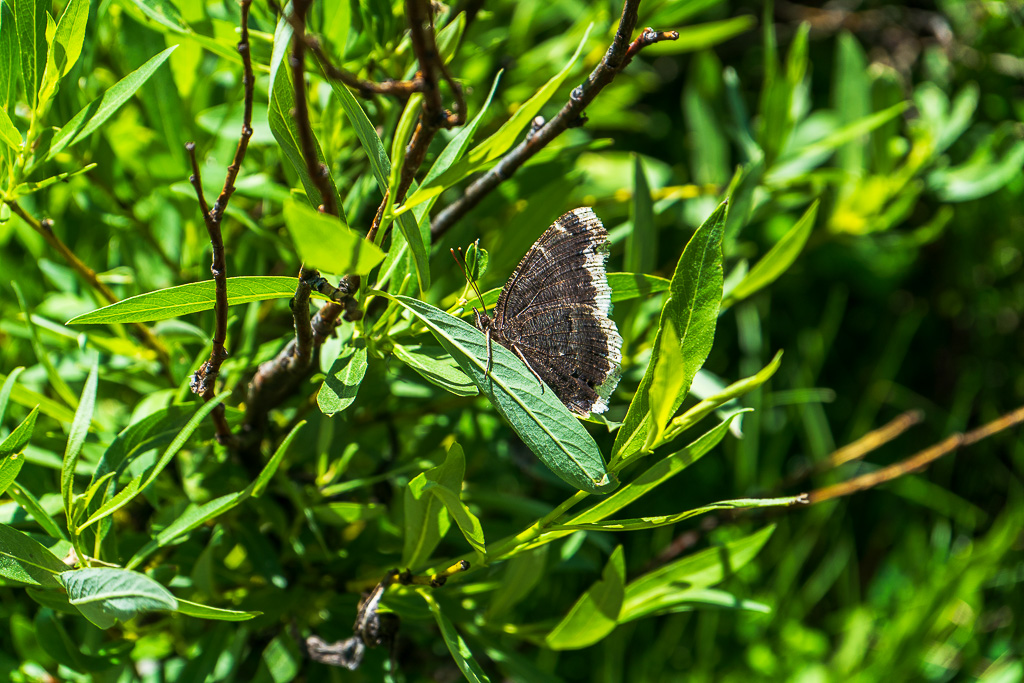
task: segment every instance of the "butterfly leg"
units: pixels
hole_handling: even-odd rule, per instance
[[[490,375],[492,367],[492,351],[491,330],[489,326],[485,331],[485,340],[487,348],[487,359],[485,371],[485,377]]]
[[[542,379],[522,353],[517,346],[513,345],[511,348],[516,355],[523,361],[531,372],[537,379],[541,389],[542,395],[544,391],[544,383]]]

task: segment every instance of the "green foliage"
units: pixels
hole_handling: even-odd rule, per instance
[[[874,491],[801,509],[796,492],[836,484],[1000,416],[1024,401],[1019,336],[1024,299],[1019,64],[1024,45],[1013,9],[976,1],[915,10],[871,0],[834,23],[801,23],[785,8],[742,0],[643,1],[638,25],[680,31],[678,40],[644,47],[568,128],[442,236],[431,236],[431,220],[529,135],[537,116],[552,119],[607,53],[622,6],[567,1],[434,5],[438,53],[467,99],[466,125],[437,133],[405,197],[396,196],[424,97],[364,96],[324,76],[312,51],[304,65],[314,151],[341,214],[329,217],[303,155],[290,56],[293,27],[271,3],[253,3],[249,26],[255,76],[254,133],[225,216],[228,351],[209,402],[190,396],[192,374],[210,357],[216,300],[206,224],[197,205],[181,143],[194,139],[205,196],[216,198],[240,136],[243,91],[236,3],[0,0],[0,408],[0,619],[11,636],[0,643],[0,680],[332,680],[340,675],[308,660],[292,635],[349,638],[360,595],[397,566],[428,577],[469,561],[442,586],[390,585],[379,610],[402,618],[397,650],[369,649],[354,680],[884,680],[1019,679],[1024,449],[1000,434]],[[609,284],[624,345],[623,378],[606,415],[580,422],[516,356],[466,322],[478,302],[447,252],[458,246],[489,310],[522,253],[556,216],[579,205],[592,205],[611,233]],[[419,69],[401,2],[314,2],[308,25],[333,64],[367,80],[411,79]],[[291,308],[300,263],[337,275],[359,275],[358,309],[273,393],[273,410],[256,426],[246,420],[258,396],[256,370],[296,339]],[[830,454],[908,409],[927,415],[913,433],[833,469]],[[440,78],[443,106],[453,107],[451,84]],[[221,419],[240,442],[215,439]],[[942,40],[916,33],[921,20]]]

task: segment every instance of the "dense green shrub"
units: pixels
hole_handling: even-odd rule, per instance
[[[999,432],[1020,423],[1024,244],[1020,10],[1013,3],[965,2],[918,9],[867,1],[852,9],[705,0],[611,3],[254,2],[0,0],[0,255],[7,277],[0,290],[0,614],[11,635],[0,643],[0,676],[16,680],[224,680],[494,678],[518,680],[952,679],[1013,680],[1019,676],[1023,445]],[[448,252],[459,247],[488,307],[529,245],[565,210],[591,205],[610,231],[614,317],[624,338],[622,380],[606,415],[577,421],[513,354],[471,328],[474,291]],[[871,432],[894,419],[901,436]],[[869,434],[857,456],[840,448]]]

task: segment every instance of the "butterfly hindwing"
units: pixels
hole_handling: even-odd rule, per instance
[[[492,328],[493,338],[508,348],[519,351],[533,369],[572,411],[580,415],[607,410],[607,399],[618,383],[622,339],[609,315],[611,308],[611,292],[605,270],[608,249],[607,232],[591,208],[579,208],[564,214],[539,239],[523,258],[499,296]]]

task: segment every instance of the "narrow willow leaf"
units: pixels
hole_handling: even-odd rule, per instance
[[[299,255],[306,264],[330,273],[349,274],[364,274],[383,260],[384,254],[376,245],[345,225],[336,217],[321,213],[294,201],[289,201],[284,204],[284,218]]]
[[[58,576],[69,568],[45,547],[27,535],[6,525],[0,524],[0,575],[3,579],[29,585],[53,588],[57,588],[61,586]]]
[[[213,607],[176,598],[178,613],[197,618],[212,620],[237,622],[238,621],[246,621],[262,615],[264,612],[254,611],[239,611]]]
[[[519,135],[533,120],[544,106],[562,85],[582,51],[594,24],[590,24],[586,29],[575,51],[563,68],[549,80],[528,100],[493,134],[470,151],[468,158],[469,164],[476,164],[496,159],[512,147]]]
[[[441,500],[449,514],[473,549],[478,552],[482,560],[486,561],[486,547],[484,535],[480,521],[462,501],[459,492],[462,482],[454,489],[442,482],[431,479],[429,473],[423,491],[432,493]]]
[[[352,125],[368,158],[382,195],[387,191],[391,170],[391,166],[386,150],[375,129],[360,104],[344,85],[332,80],[331,84],[333,91]],[[421,292],[426,291],[430,286],[429,256],[424,235],[412,216],[404,214],[397,218],[398,226],[412,252],[416,266],[418,283]]]
[[[321,412],[328,416],[332,416],[348,408],[355,400],[367,369],[367,351],[364,339],[353,340],[353,344],[346,347],[332,365],[317,395],[317,402]]]
[[[417,222],[421,222],[445,188],[432,185],[433,181],[444,173],[463,157],[490,105],[503,72],[499,70],[495,77],[488,95],[482,107],[475,117],[455,135],[437,158],[427,173],[420,188],[406,199],[403,205],[395,210],[396,215],[416,207],[415,215]]]
[[[623,548],[620,544],[612,554],[602,573],[602,577],[579,598],[567,614],[545,637],[545,644],[553,650],[568,650],[585,648],[595,644],[610,634],[618,624],[618,619],[625,595],[625,562]]]
[[[423,322],[435,337],[510,424],[527,445],[557,476],[578,489],[594,493],[605,493],[617,485],[617,480],[607,472],[602,456],[592,437],[562,403],[550,388],[540,386],[531,372],[519,358],[499,344],[491,344],[492,363],[491,372],[486,374],[488,347],[483,333],[459,319],[423,302],[406,297],[394,297],[382,292],[374,292],[398,302]]]
[[[636,273],[646,273],[654,270],[657,245],[657,236],[654,218],[653,202],[640,155],[634,153],[634,195],[631,209],[633,228],[627,237],[626,244],[624,265],[627,270]]]
[[[465,462],[463,450],[459,444],[453,442],[448,451],[444,463],[419,474],[406,487],[404,498],[404,528],[402,566],[415,568],[424,564],[450,527],[450,516],[441,499],[426,490],[427,484],[439,485],[452,490],[461,489],[465,471]]]
[[[444,640],[456,664],[466,680],[472,683],[484,683],[490,681],[474,658],[472,653],[449,619],[442,612],[440,606],[428,592],[421,590],[417,591],[427,603],[437,622]]]
[[[40,92],[40,101],[48,101],[55,93],[60,81],[72,68],[81,54],[89,12],[89,0],[71,0],[66,6],[55,28],[48,52]]]
[[[544,546],[534,550],[518,554],[506,563],[504,571],[500,578],[502,589],[493,592],[490,605],[485,614],[486,622],[494,623],[528,595],[544,576],[548,546]]]
[[[15,18],[10,2],[0,2],[0,108],[6,112],[10,110],[13,105],[16,94],[16,85],[21,69],[18,41],[18,32]]]
[[[95,407],[98,380],[99,358],[94,363],[84,386],[77,410],[69,434],[62,465],[60,486],[69,528],[73,526],[76,521],[72,504],[74,475],[79,455],[89,430]]]
[[[316,207],[324,203],[319,190],[310,175],[301,150],[299,130],[292,113],[295,107],[294,92],[286,58],[290,46],[293,31],[291,26],[283,16],[278,22],[274,38],[274,44],[270,67],[270,95],[268,103],[268,123],[272,134],[279,144],[285,156],[298,176],[311,206]],[[329,176],[329,184],[335,196],[341,220],[346,221],[333,176]],[[325,158],[318,141],[314,140],[318,162],[325,165]]]
[[[144,574],[127,570],[111,568],[86,568],[64,572],[60,578],[68,593],[69,601],[93,624],[102,629],[110,628],[118,621],[125,622],[140,613],[161,610],[178,610],[178,601],[166,588]]]
[[[717,425],[684,448],[659,460],[631,482],[568,521],[569,525],[590,523],[602,520],[632,503],[675,476],[696,462],[722,441],[735,417],[753,410],[748,408],[736,412],[728,416]]]
[[[141,294],[81,315],[69,320],[67,324],[104,324],[134,322],[146,322],[169,319],[200,311],[213,310],[215,303],[215,281],[207,280]],[[294,297],[299,278],[272,276],[243,276],[227,278],[228,306],[270,299]]]
[[[740,598],[730,593],[720,590],[707,588],[678,590],[674,593],[661,596],[657,600],[642,606],[642,608],[632,610],[627,618],[621,619],[623,623],[645,617],[693,610],[701,607],[734,610],[739,610],[767,614],[771,613],[771,608],[763,603]]]
[[[898,116],[908,108],[909,103],[902,102],[886,109],[875,113],[843,126],[818,141],[800,147],[798,152],[800,157],[813,157],[830,152],[872,131]]]
[[[191,506],[175,520],[166,526],[153,538],[134,554],[125,566],[126,569],[133,569],[158,549],[166,546],[185,536],[193,530],[233,508],[250,496],[257,497],[261,495],[280,464],[289,446],[306,421],[297,424],[283,441],[255,480],[242,491],[225,495],[198,506]]]
[[[677,40],[658,44],[655,51],[659,54],[677,54],[708,49],[718,44],[731,39],[754,28],[758,22],[753,15],[741,15],[730,19],[709,22],[687,26],[680,26],[678,30],[679,36]]]
[[[71,178],[88,172],[97,167],[97,163],[90,163],[83,167],[72,171],[63,172],[39,181],[28,182],[20,183],[10,190],[9,194],[10,198],[15,199],[20,198],[39,191],[59,182],[63,182]]]
[[[772,283],[790,267],[802,250],[813,228],[819,204],[817,199],[797,222],[753,267],[743,280],[733,288],[722,305],[726,307],[746,298]]]
[[[149,79],[159,66],[163,64],[178,46],[173,46],[159,53],[114,85],[103,94],[80,111],[59,130],[55,133],[46,160],[51,159],[70,145],[75,144],[93,133],[104,123]]]
[[[555,525],[551,526],[551,530],[582,531],[634,531],[669,526],[712,511],[724,509],[739,509],[773,507],[787,507],[807,503],[806,496],[791,496],[787,497],[764,499],[741,499],[722,501],[672,515],[663,515],[579,524]]]
[[[563,83],[585,44],[593,25],[589,25],[576,51],[562,70],[554,76],[525,103],[493,134],[471,150],[466,157],[435,177],[423,183],[420,189],[412,194],[403,205],[403,212],[429,199],[437,197],[445,189],[454,185],[471,174],[484,169],[512,147],[519,135],[530,123]]]
[[[32,317],[31,311],[23,295],[20,284],[16,281],[12,281],[11,285],[14,290],[24,317],[29,333],[32,347],[37,359],[45,371],[52,388],[69,407],[76,408],[78,404],[78,397],[67,384],[52,362],[51,355],[42,345],[35,322]]]
[[[30,107],[36,108],[38,101],[38,90],[45,66],[47,40],[45,39],[46,13],[49,3],[44,0],[12,0],[19,43],[22,83]]]
[[[779,351],[768,365],[753,376],[739,380],[731,384],[722,391],[703,400],[674,419],[668,429],[667,439],[672,440],[684,431],[698,422],[719,407],[732,400],[746,394],[762,385],[774,375],[781,363],[782,351]]]
[[[10,148],[16,151],[20,150],[23,143],[22,136],[11,120],[6,110],[0,108],[0,142],[6,143]]]
[[[30,515],[52,539],[68,542],[67,534],[62,527],[57,524],[40,502],[28,489],[20,484],[8,489],[7,494]]]
[[[673,395],[656,391],[652,397],[653,375],[658,363],[668,363],[668,371],[684,373],[683,387],[687,389],[710,351],[721,298],[723,276],[721,246],[726,205],[724,201],[705,221],[692,236],[679,260],[669,288],[670,294],[663,307],[650,363],[617,434],[613,450],[613,462],[652,446],[651,436],[664,429],[665,424],[653,425],[650,416],[653,405],[659,405],[659,415],[673,415],[685,398],[685,393]],[[663,329],[670,324],[679,343],[670,348],[662,343]]]
[[[704,588],[715,585],[747,564],[756,556],[774,531],[774,526],[770,526],[746,537],[684,557],[636,579],[628,584],[619,621],[625,622],[656,611],[666,604],[672,604],[681,587]]]
[[[39,411],[37,406],[29,414],[18,427],[13,430],[0,444],[0,495],[2,495],[15,480],[20,471],[25,460],[22,453],[31,438]]]
[[[178,434],[157,461],[144,473],[135,478],[123,489],[106,502],[97,510],[77,529],[79,533],[85,528],[111,514],[125,505],[139,493],[147,488],[185,445],[208,414],[228,396],[227,392],[203,404]]]
[[[21,366],[14,369],[7,377],[3,379],[3,383],[0,387],[0,424],[2,424],[5,417],[8,404],[12,393],[15,387],[18,377],[24,372],[25,368]],[[39,409],[38,404],[32,410]]]
[[[426,380],[458,396],[468,396],[477,395],[479,391],[476,386],[460,368],[456,362],[439,346],[415,345],[405,346],[396,344],[393,349],[396,356]]]

